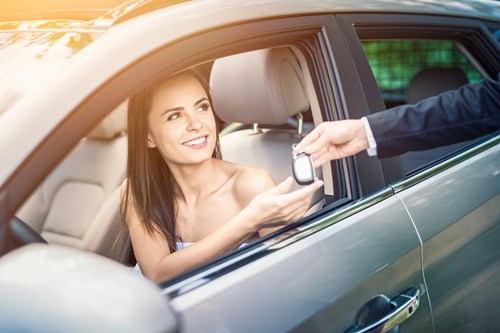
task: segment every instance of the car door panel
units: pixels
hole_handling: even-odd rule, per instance
[[[484,331],[500,331],[500,325],[496,319],[500,305],[500,292],[498,288],[500,281],[500,197],[500,150],[498,137],[472,150],[491,148],[465,160],[460,164],[450,168],[397,194],[405,204],[419,231],[424,245],[424,268],[437,332]],[[467,153],[456,157],[456,162],[467,157]],[[444,163],[454,163],[452,160]]]
[[[398,199],[392,196],[374,205],[365,208],[371,201],[365,200],[343,210],[335,212],[303,229],[302,234],[317,229],[315,233],[281,248],[280,242],[273,246],[274,251],[254,261],[221,276],[195,289],[174,298],[171,304],[176,311],[182,314],[184,332],[214,331],[267,332],[297,331],[304,332],[342,332],[351,326],[357,311],[374,296],[381,294],[394,295],[411,286],[419,288],[425,294],[421,272],[420,245],[416,232],[404,208]],[[428,302],[422,298],[421,306],[416,315],[402,325],[402,332],[416,329],[423,332],[432,330]],[[333,222],[353,212],[357,213],[329,226]]]

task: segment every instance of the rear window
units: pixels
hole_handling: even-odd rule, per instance
[[[370,40],[362,43],[365,52],[385,102],[387,108],[407,102],[407,91],[411,81],[421,70],[429,68],[454,68],[461,69],[465,74],[470,84],[481,80],[481,75],[453,42],[449,41],[401,40],[388,40],[378,41]]]

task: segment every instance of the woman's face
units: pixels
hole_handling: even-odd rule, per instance
[[[217,133],[215,120],[207,94],[198,79],[189,74],[181,74],[168,79],[160,84],[153,94],[152,108],[148,116],[148,147],[159,149],[167,163],[184,164],[196,164],[211,158],[215,146]]]

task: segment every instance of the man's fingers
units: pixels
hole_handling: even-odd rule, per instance
[[[322,134],[322,130],[318,127],[314,129],[308,134],[295,146],[294,150],[297,152],[302,152],[306,147],[310,145],[314,142],[319,138],[320,138]]]
[[[331,160],[329,157],[328,153],[324,154],[322,154],[316,158],[313,157],[313,162],[314,168],[318,168],[324,164],[325,163]]]
[[[323,135],[319,137],[314,141],[303,149],[304,152],[311,155],[320,151],[326,147],[330,146],[330,142],[329,138],[325,135]]]

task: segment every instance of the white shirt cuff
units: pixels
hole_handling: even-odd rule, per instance
[[[368,121],[366,117],[362,117],[361,119],[362,119],[364,126],[365,131],[369,146],[368,150],[367,148],[366,150],[369,156],[376,156],[377,154],[377,145],[370,126]]]

